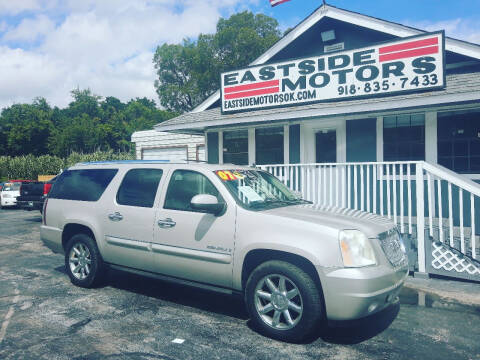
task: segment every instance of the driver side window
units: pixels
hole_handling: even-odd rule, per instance
[[[202,174],[194,171],[184,170],[176,170],[172,176],[167,190],[164,208],[166,209],[197,212],[197,210],[192,209],[190,203],[193,197],[199,194],[207,194],[215,196],[219,201],[223,201],[218,191],[208,178]]]

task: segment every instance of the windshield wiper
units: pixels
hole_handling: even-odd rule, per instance
[[[259,201],[251,202],[249,205],[250,208],[256,208],[267,207],[273,205],[289,206],[290,205],[304,204],[308,203],[311,204],[312,202],[307,200],[301,199],[288,200],[272,199],[267,199],[264,201]]]

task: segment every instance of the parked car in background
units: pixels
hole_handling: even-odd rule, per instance
[[[50,180],[46,182],[30,182],[23,184],[20,190],[20,196],[17,197],[17,204],[19,208],[30,211],[33,210],[39,210],[42,214],[44,201],[48,194],[57,177],[55,177]]]
[[[61,173],[44,204],[41,239],[52,251],[65,254],[66,271],[74,285],[90,288],[103,278],[107,266],[148,276],[228,293],[238,292],[244,296],[250,317],[256,329],[270,337],[287,341],[299,341],[310,335],[326,320],[350,320],[366,317],[398,302],[398,294],[408,273],[407,257],[400,235],[392,221],[383,217],[347,209],[321,207],[299,198],[274,176],[260,169],[229,165],[179,164],[136,161],[79,164]]]
[[[0,182],[0,192],[2,190],[4,183],[2,182]]]
[[[0,204],[1,208],[16,206],[17,202],[16,197],[20,195],[21,182],[16,181],[12,182],[5,182],[0,193]]]

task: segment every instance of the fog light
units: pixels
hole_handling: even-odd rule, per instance
[[[370,313],[374,311],[378,306],[378,303],[372,303],[368,308],[368,312]]]

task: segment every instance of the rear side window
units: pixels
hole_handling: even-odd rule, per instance
[[[84,170],[68,170],[64,172],[58,177],[49,194],[50,198],[69,200],[88,201],[98,201],[109,184],[118,171],[118,169],[88,169]]]
[[[159,169],[132,169],[127,172],[119,188],[117,195],[117,203],[121,205],[152,208],[153,206],[159,183],[163,173],[163,171]]]

